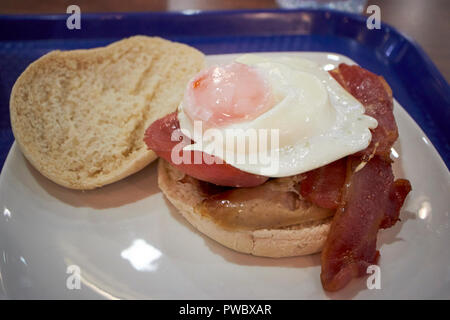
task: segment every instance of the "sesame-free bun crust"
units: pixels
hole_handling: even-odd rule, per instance
[[[93,189],[119,180],[138,171],[157,158],[156,154],[146,148],[143,138],[145,129],[154,121],[175,110],[182,98],[185,87],[189,79],[204,66],[204,54],[186,45],[157,38],[136,36],[113,43],[106,47],[84,50],[62,51],[52,51],[29,65],[17,80],[12,90],[10,102],[11,123],[16,141],[24,155],[37,170],[51,180],[65,187],[76,189]]]
[[[286,257],[306,255],[321,251],[327,236],[331,222],[331,218],[299,224],[284,228],[276,229],[246,230],[229,230],[224,228],[218,224],[209,217],[198,213],[194,211],[194,207],[205,198],[197,185],[182,180],[184,174],[179,171],[164,160],[160,159],[158,165],[158,183],[160,188],[168,199],[180,212],[185,219],[198,230],[204,234],[225,246],[236,251],[258,256],[273,257]]]

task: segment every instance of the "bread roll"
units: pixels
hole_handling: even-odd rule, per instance
[[[145,129],[154,121],[175,110],[182,98],[185,87],[189,79],[203,67],[204,57],[202,53],[186,45],[152,37],[134,36],[101,48],[67,51],[52,51],[31,64],[17,80],[12,90],[10,102],[11,123],[16,141],[25,156],[34,167],[49,179],[65,187],[76,189],[93,189],[119,180],[141,169],[157,158],[155,153],[147,149],[143,139]]]

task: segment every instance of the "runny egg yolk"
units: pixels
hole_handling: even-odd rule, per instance
[[[267,80],[254,68],[242,63],[234,62],[225,66],[213,66],[199,73],[196,77],[192,79],[187,87],[184,98],[184,111],[189,118],[193,121],[200,120],[205,128],[221,127],[230,124],[253,120],[271,108],[274,104],[271,87]]]

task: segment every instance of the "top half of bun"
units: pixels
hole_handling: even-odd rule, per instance
[[[10,104],[11,124],[17,142],[26,158],[45,176],[63,186],[76,189],[92,189],[121,179],[141,169],[156,158],[155,154],[147,149],[143,141],[144,131],[153,121],[175,110],[181,99],[188,80],[204,66],[204,55],[192,47],[158,38],[135,36],[101,48],[67,51],[52,51],[31,64],[16,81],[11,94]]]

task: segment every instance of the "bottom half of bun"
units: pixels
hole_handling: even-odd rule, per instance
[[[271,257],[275,258],[280,257],[288,257],[306,255],[316,253],[321,251],[328,234],[332,218],[327,218],[275,229],[243,230],[230,230],[225,228],[209,217],[198,213],[194,210],[195,206],[203,200],[204,196],[197,184],[182,180],[184,174],[179,171],[163,159],[159,159],[158,170],[158,183],[160,188],[168,199],[180,212],[187,221],[202,233],[213,239],[223,245],[236,251],[257,256]]]

